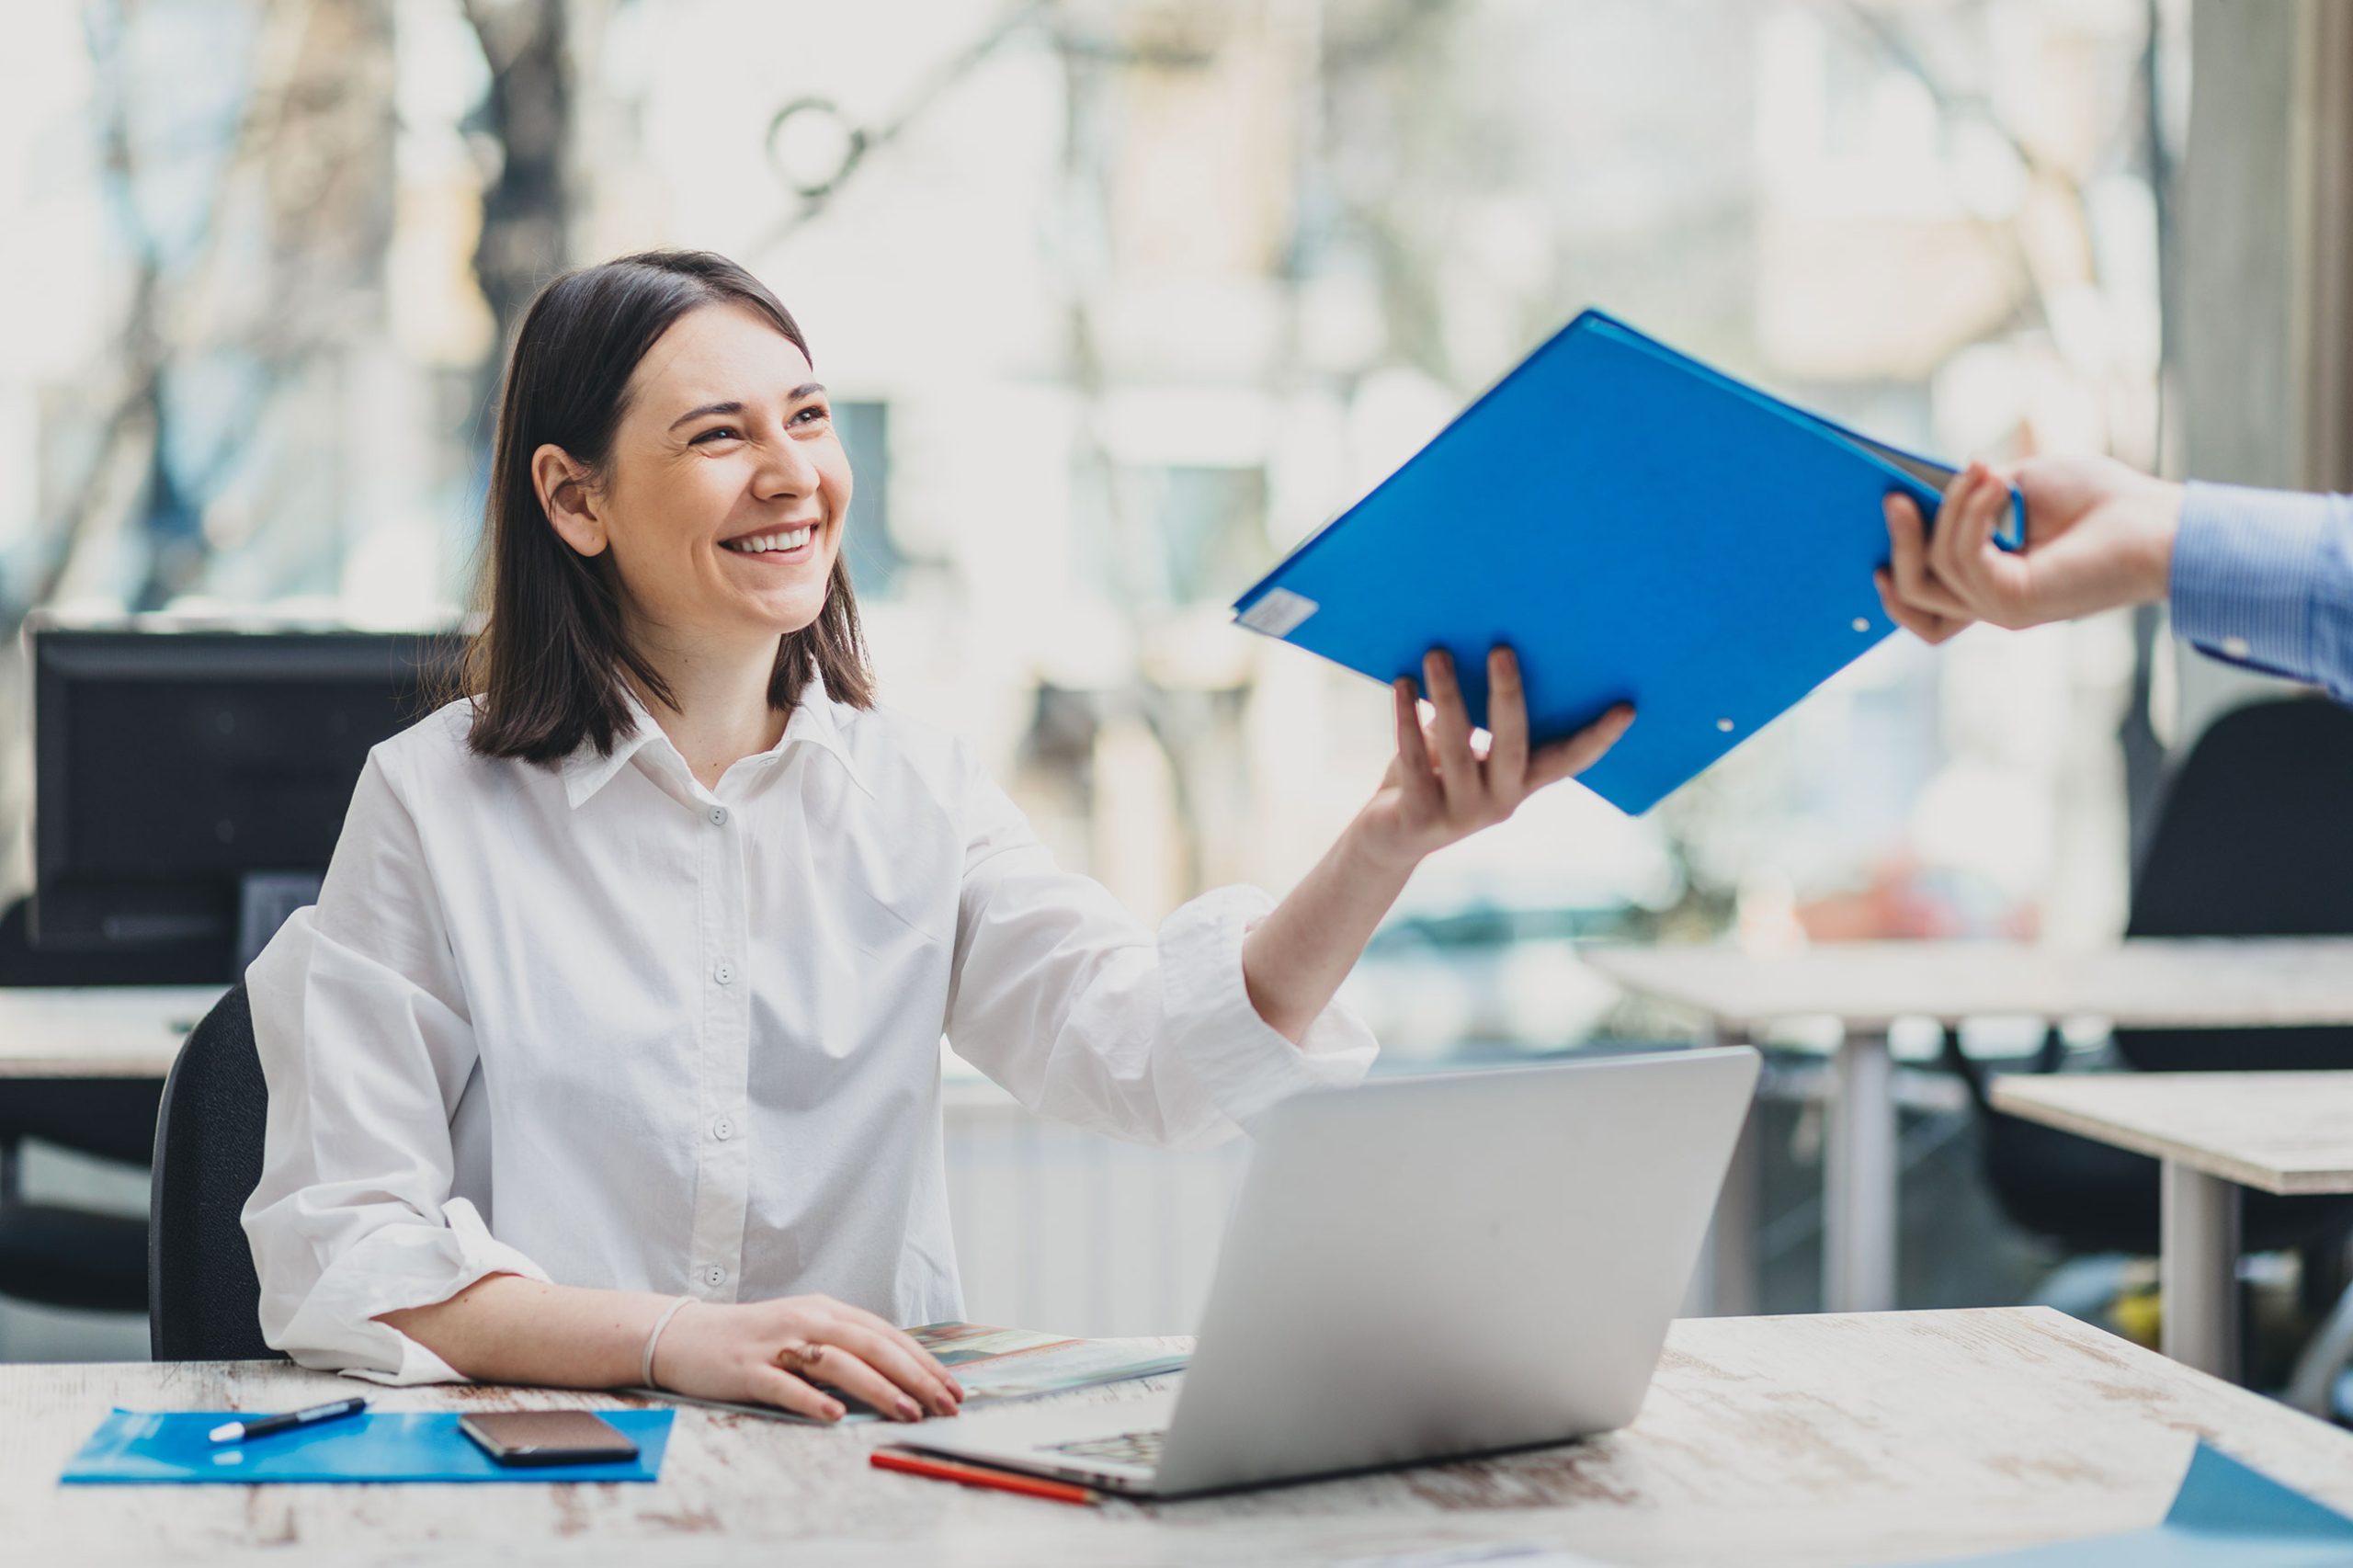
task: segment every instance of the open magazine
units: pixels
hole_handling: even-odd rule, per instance
[[[958,1322],[926,1325],[905,1331],[954,1373],[965,1391],[964,1410],[1055,1392],[1171,1373],[1184,1369],[1187,1354],[1126,1341],[1075,1338],[1038,1332]],[[664,1390],[638,1387],[620,1392],[813,1426],[824,1424],[771,1405],[702,1400]],[[856,1397],[828,1388],[848,1408],[844,1422],[871,1422],[881,1417]]]

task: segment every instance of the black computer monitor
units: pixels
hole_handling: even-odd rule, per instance
[[[23,922],[31,969],[49,957],[83,983],[188,983],[232,981],[289,912],[313,899],[369,748],[422,718],[449,688],[459,650],[454,637],[330,631],[167,630],[35,626],[27,632],[34,688],[36,885]]]

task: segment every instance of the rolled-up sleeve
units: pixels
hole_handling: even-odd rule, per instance
[[[476,1063],[475,1043],[414,820],[379,759],[372,758],[357,790],[317,906],[295,914],[246,973],[268,1105],[263,1174],[242,1215],[261,1284],[260,1320],[265,1340],[302,1364],[399,1383],[464,1381],[432,1351],[375,1319],[383,1312],[441,1301],[493,1272],[548,1278],[529,1257],[494,1239],[472,1200],[453,1194],[456,1163],[450,1123]]]
[[[1261,1019],[1245,990],[1241,951],[1248,930],[1272,908],[1272,899],[1254,887],[1212,891],[1173,912],[1154,935],[1092,879],[1061,869],[1013,802],[974,765],[965,768],[966,858],[947,1027],[951,1046],[1034,1110],[1120,1138],[1168,1147],[1199,1147],[1231,1136],[1282,1098],[1303,1089],[1349,1085],[1363,1077],[1378,1051],[1370,1030],[1337,1003],[1328,1006],[1297,1045]]]
[[[2187,485],[2168,585],[2174,632],[2217,658],[2251,669],[2324,686],[2340,700],[2353,700],[2353,498],[2195,483]]]

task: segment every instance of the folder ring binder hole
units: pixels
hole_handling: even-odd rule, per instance
[[[1870,623],[1866,618],[1857,617],[1852,622],[1852,629],[1859,633],[1867,633],[1870,629]]]
[[[1716,726],[1720,732],[1730,733],[1733,731],[1735,727],[1734,722],[1730,718],[1719,718]]]

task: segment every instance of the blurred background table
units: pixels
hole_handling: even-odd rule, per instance
[[[1899,1017],[1926,1017],[1951,1028],[1965,1018],[2024,1015],[2050,1021],[2097,1017],[2119,1028],[2184,1028],[2353,1025],[2353,938],[2131,939],[2102,949],[2067,950],[1999,940],[1825,943],[1768,957],[1722,947],[1594,949],[1586,961],[1635,993],[1698,1013],[1717,1040],[1748,1040],[1779,1019],[1835,1017],[1844,1031],[1833,1062],[1834,1089],[1825,1146],[1823,1305],[1829,1311],[1882,1311],[1895,1306],[1897,1143],[1888,1029]],[[1715,1266],[1720,1279],[1746,1269],[1735,1224],[1720,1223]],[[1728,1177],[1724,1213],[1747,1212],[1745,1160]]]
[[[223,992],[221,986],[0,988],[0,1079],[165,1078],[186,1036]]]
[[[2353,1072],[2262,1072],[2043,1075],[2013,1075],[1995,1081],[1993,1101],[2002,1110],[2162,1160],[2162,1335],[2165,1355],[2235,1381],[2240,1359],[2237,1267],[2240,1251],[2240,1190],[2246,1186],[2279,1194],[2353,1193]]]

